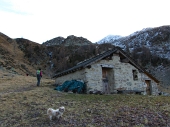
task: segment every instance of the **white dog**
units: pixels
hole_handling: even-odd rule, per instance
[[[58,108],[60,109],[55,109],[57,110],[50,108],[47,110],[47,115],[48,115],[50,120],[52,120],[52,118],[57,117],[59,120],[60,116],[61,118],[65,110],[65,107],[63,106],[61,107]]]

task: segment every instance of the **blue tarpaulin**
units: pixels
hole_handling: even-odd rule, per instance
[[[68,92],[69,91],[80,93],[83,93],[85,89],[85,84],[83,82],[75,80],[70,80],[72,81],[66,81],[61,85],[56,87],[55,90]]]

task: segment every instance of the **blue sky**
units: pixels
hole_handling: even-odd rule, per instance
[[[147,27],[157,27],[165,25],[170,25],[170,17],[169,15],[170,9],[168,0],[0,0],[0,32],[1,32],[12,38],[20,38],[22,37],[41,44],[46,41],[59,36],[66,37],[70,35],[73,35],[86,38],[92,42],[96,42],[108,35],[117,35],[126,36],[132,33]]]

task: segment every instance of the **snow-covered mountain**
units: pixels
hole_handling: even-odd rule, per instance
[[[166,78],[170,75],[170,26],[160,26],[162,27],[149,28],[143,29],[140,31],[135,32],[125,37],[120,37],[115,39],[115,36],[111,36],[103,38],[102,41],[99,41],[98,44],[106,43],[110,43],[116,46],[118,46],[120,47],[131,55],[135,60],[144,65],[145,68],[159,79],[162,83],[166,85],[170,85],[170,78]],[[145,63],[143,62],[144,60],[145,62]]]
[[[118,40],[118,39],[122,37],[118,35],[109,35],[105,37],[96,43],[101,44],[111,42]]]
[[[135,32],[129,35],[130,36],[123,37],[115,35],[116,36],[112,35],[110,37],[110,35],[97,42],[99,44],[106,43],[110,43],[116,46],[118,46],[125,50],[127,50],[127,48],[130,52],[134,52],[132,51],[137,48],[144,47],[148,48],[151,52],[151,53],[156,54],[161,57],[164,58],[170,59],[170,26],[161,26],[163,27],[149,28],[143,29],[140,31]]]

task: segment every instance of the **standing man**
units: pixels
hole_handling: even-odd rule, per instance
[[[40,81],[42,77],[42,72],[40,67],[36,72],[37,78],[37,86],[41,85],[40,84]]]

